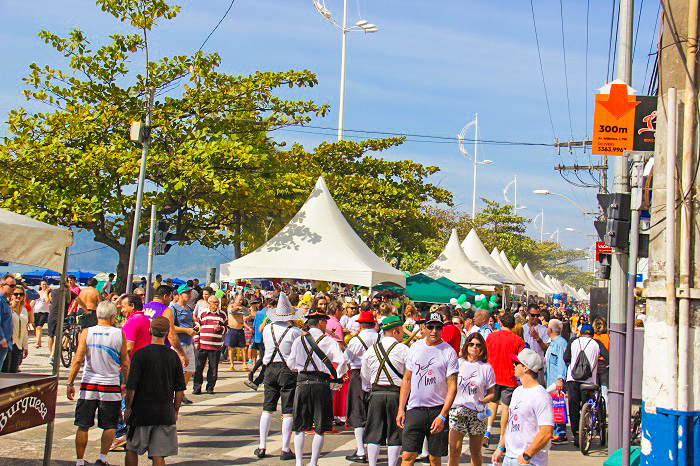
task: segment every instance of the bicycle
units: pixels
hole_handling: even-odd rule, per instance
[[[77,349],[79,341],[80,334],[82,330],[81,321],[82,320],[80,315],[67,315],[62,334],[61,352],[60,356],[62,364],[65,368],[69,368],[72,362],[73,356]]]
[[[584,384],[581,385],[581,391],[584,395],[585,401],[581,409],[579,427],[579,449],[583,455],[588,455],[593,437],[598,434],[600,440],[601,447],[605,447],[607,442],[607,420],[606,405],[599,386],[596,384]]]

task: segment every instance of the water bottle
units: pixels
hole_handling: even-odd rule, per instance
[[[483,411],[479,411],[477,414],[477,418],[482,421],[488,419],[492,414],[491,410],[489,408],[485,408]]]

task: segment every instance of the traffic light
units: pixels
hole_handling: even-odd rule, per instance
[[[628,249],[630,228],[630,208],[631,198],[630,194],[620,193],[614,193],[612,194],[598,194],[597,197],[600,205],[605,213],[606,220],[602,221],[595,221],[594,225],[602,241],[615,249]]]
[[[600,254],[599,258],[600,266],[601,279],[607,280],[610,279],[611,267],[611,254]]]
[[[155,234],[154,253],[156,255],[164,255],[171,249],[172,245],[167,243],[174,235],[168,232],[169,228],[167,221],[162,221],[162,220],[158,222],[157,230]]]

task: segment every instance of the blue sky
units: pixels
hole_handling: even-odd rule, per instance
[[[352,33],[348,35],[345,128],[453,137],[478,113],[480,139],[553,143],[553,135],[545,103],[529,1],[508,0],[499,2],[457,1],[361,1],[348,0],[349,24],[364,18],[380,27],[377,34]],[[341,33],[317,13],[311,0],[236,0],[229,14],[205,46],[206,51],[218,51],[222,57],[222,70],[232,74],[247,74],[259,70],[309,69],[317,74],[320,84],[298,96],[332,104],[331,115],[313,124],[337,128]],[[563,0],[563,11],[569,103],[565,80],[559,0],[534,0],[540,47],[556,138],[579,140],[591,134],[594,91],[606,83],[612,2],[591,0],[588,31],[589,45],[586,55],[586,0]],[[502,188],[518,174],[519,203],[528,207],[521,212],[530,219],[544,209],[546,232],[560,228],[560,240],[566,247],[588,247],[592,240],[564,228],[595,233],[589,220],[564,199],[532,194],[532,190],[543,188],[566,195],[588,210],[596,210],[595,190],[571,187],[552,168],[558,164],[588,164],[590,153],[561,151],[546,147],[480,145],[479,159],[489,158],[494,164],[479,167],[478,195],[503,202]],[[20,95],[29,64],[60,64],[60,58],[36,36],[42,28],[64,36],[72,27],[80,27],[95,45],[103,43],[112,32],[127,32],[127,27],[99,10],[92,1],[70,0],[0,0],[0,37],[4,72],[0,76],[0,115],[28,103]],[[150,36],[150,50],[157,57],[194,53],[229,6],[229,0],[212,0],[205,2],[181,2],[182,12],[175,20],[161,24]],[[407,143],[383,155],[392,159],[410,159],[442,168],[432,181],[452,191],[459,210],[471,211],[473,163],[461,155],[457,144]],[[655,2],[644,2],[634,64],[633,87],[643,92],[647,60],[658,6]],[[302,143],[310,149],[323,140],[335,140],[335,130],[326,135],[279,131],[277,139]],[[76,265],[89,269],[114,261],[116,256],[107,250],[72,257]],[[179,250],[156,260],[156,271],[167,273],[177,264]],[[79,235],[74,251],[79,252],[99,247],[86,235]],[[325,0],[337,21],[342,21],[342,0]],[[214,250],[207,256],[213,266],[226,259]],[[207,266],[203,265],[182,272],[203,275]],[[539,232],[530,227],[529,234],[539,238]],[[6,135],[4,123],[0,125],[0,135]],[[601,157],[593,156],[589,159],[598,164]],[[146,250],[141,252],[144,271]],[[588,80],[584,77],[587,56]],[[134,67],[143,65],[136,58]]]

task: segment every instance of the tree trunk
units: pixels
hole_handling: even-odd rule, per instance
[[[116,271],[117,275],[116,282],[114,287],[114,291],[120,293],[124,293],[126,289],[127,276],[128,272],[129,257],[130,251],[129,245],[123,245],[119,248],[115,249],[119,255],[119,260]]]

